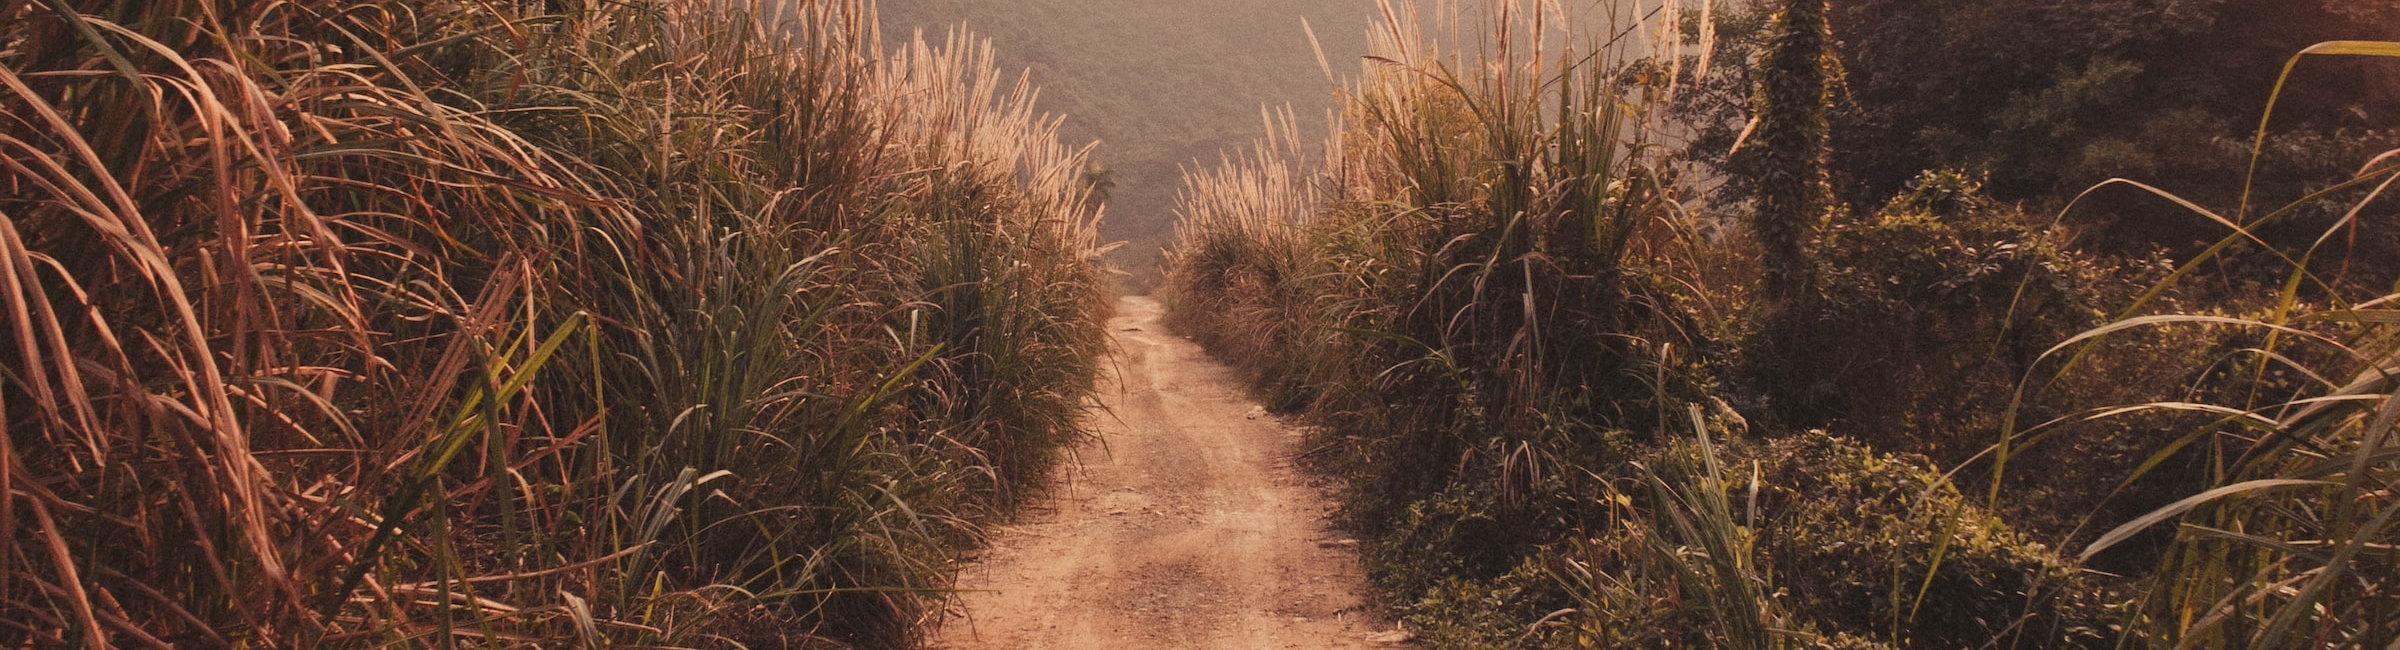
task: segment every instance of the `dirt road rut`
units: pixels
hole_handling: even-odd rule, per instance
[[[1329,499],[1291,465],[1301,433],[1269,416],[1245,397],[1232,370],[1207,358],[1198,346],[1163,330],[1160,305],[1146,298],[1124,298],[1110,326],[1120,346],[1114,374],[1101,390],[1113,413],[1098,414],[1101,441],[1081,448],[1047,504],[1039,505],[1020,524],[1001,530],[989,551],[960,577],[961,604],[941,628],[933,647],[953,649],[1223,648],[1227,649],[1395,647],[1391,625],[1367,609],[1355,545],[1328,527]]]

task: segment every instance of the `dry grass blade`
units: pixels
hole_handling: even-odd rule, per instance
[[[0,447],[0,533],[17,544],[0,566],[1,645],[689,644],[715,641],[902,643],[978,518],[1002,508],[1076,430],[1099,350],[1100,293],[1092,242],[1096,213],[1075,181],[1083,153],[1061,147],[1025,89],[1003,95],[988,53],[968,38],[885,58],[864,1],[784,4],[667,0],[598,4],[504,0],[131,3],[59,0],[0,5],[0,297],[1,396],[11,435]],[[900,340],[887,333],[926,310],[980,315],[945,341]],[[944,403],[964,387],[1032,399]],[[925,169],[964,170],[949,186],[926,182]],[[982,243],[956,252],[940,231],[965,233]],[[929,286],[977,286],[973,303]],[[982,366],[972,377],[929,369]]]
[[[2086,560],[2171,521],[2181,524],[2152,578],[2144,605],[2125,626],[2125,639],[2146,638],[2180,647],[2383,647],[2394,635],[2385,596],[2395,579],[2389,558],[2365,551],[2395,543],[2394,516],[2400,507],[2386,487],[2400,469],[2400,456],[2387,452],[2400,411],[2391,391],[2392,323],[2377,307],[2395,300],[2393,295],[2353,296],[2312,274],[2309,259],[2335,232],[2322,233],[2305,251],[2289,253],[2251,234],[2267,224],[2337,196],[2366,191],[2331,228],[2344,229],[2391,184],[2391,171],[2372,161],[2355,177],[2254,218],[2249,187],[2256,180],[2274,110],[2299,61],[2312,56],[2400,57],[2400,43],[2332,42],[2308,48],[2288,61],[2262,118],[2240,204],[2229,219],[2168,193],[2121,179],[2110,184],[2133,184],[2235,231],[2140,297],[2137,310],[2189,275],[2200,261],[2219,258],[2238,247],[2253,247],[2285,264],[2290,274],[2264,316],[2166,315],[2127,317],[2076,336],[2044,356],[2077,347],[2066,368],[2083,361],[2092,341],[2164,324],[2205,323],[2267,332],[2249,379],[2265,376],[2271,363],[2294,367],[2308,379],[2281,397],[2252,391],[2251,402],[2179,407],[2231,414],[2155,453],[2126,483],[2156,472],[2165,458],[2206,437],[2218,473],[2204,490],[2132,518],[2090,543],[2082,555]],[[2013,417],[2024,405],[2011,406],[1998,451],[2004,462],[2018,429]],[[2000,496],[1997,469],[1992,498]]]

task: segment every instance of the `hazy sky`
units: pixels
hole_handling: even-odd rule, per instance
[[[1115,170],[1117,185],[1103,235],[1140,244],[1164,235],[1172,224],[1172,200],[1180,184],[1180,164],[1214,164],[1228,147],[1246,147],[1263,134],[1260,106],[1290,106],[1302,119],[1303,137],[1320,140],[1337,85],[1325,77],[1302,20],[1313,27],[1337,75],[1355,75],[1366,49],[1366,31],[1377,12],[1375,0],[881,0],[886,40],[897,40],[920,28],[934,41],[958,23],[993,41],[1005,71],[1027,71],[1042,90],[1042,110],[1066,116],[1062,136],[1072,144],[1100,140],[1097,160]]]

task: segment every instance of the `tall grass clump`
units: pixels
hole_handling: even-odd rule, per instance
[[[1361,371],[1380,380],[1354,383],[1351,376],[1304,382],[1279,400],[1357,420],[1402,423],[1410,433],[1368,444],[1382,453],[1449,457],[1490,442],[1449,433],[1542,419],[1562,387],[1593,376],[1638,383],[1649,376],[1636,351],[1649,343],[1618,335],[1621,327],[1577,327],[1588,320],[1637,322],[1655,306],[1636,296],[1646,270],[1625,262],[1631,250],[1675,245],[1673,225],[1659,219],[1675,206],[1637,98],[1666,91],[1663,81],[1636,80],[1625,65],[1629,41],[1568,42],[1550,12],[1496,4],[1484,18],[1498,30],[1483,50],[1450,51],[1429,41],[1429,21],[1413,6],[1390,9],[1362,81],[1345,96],[1341,127],[1325,147],[1322,173],[1300,172],[1308,156],[1289,133],[1218,169],[1195,172],[1182,201],[1181,240],[1173,250],[1171,282],[1189,330],[1228,353],[1320,372]],[[1373,410],[1380,390],[1430,398]]]
[[[1168,313],[1170,327],[1193,333],[1206,348],[1231,358],[1255,360],[1263,366],[1249,369],[1257,379],[1274,382],[1264,397],[1273,405],[1287,411],[1308,397],[1301,388],[1305,377],[1340,357],[1332,350],[1296,358],[1282,358],[1284,344],[1308,333],[1292,324],[1308,321],[1320,297],[1313,292],[1320,287],[1303,279],[1312,271],[1313,253],[1296,225],[1311,219],[1319,205],[1303,164],[1307,157],[1288,118],[1279,123],[1268,114],[1270,138],[1240,158],[1228,158],[1221,167],[1186,170],[1189,182],[1176,202],[1185,218],[1179,222],[1178,246],[1166,253],[1171,268],[1165,292],[1178,307]]]
[[[1624,414],[1602,391],[1649,394],[1651,344],[1623,324],[1658,321],[1644,252],[1677,245],[1676,204],[1644,113],[1643,97],[1668,92],[1665,74],[1640,79],[1631,66],[1636,41],[1560,29],[1561,14],[1514,3],[1493,3],[1480,15],[1424,13],[1416,5],[1384,6],[1386,20],[1370,31],[1375,47],[1358,83],[1344,93],[1338,122],[1311,172],[1310,154],[1287,127],[1249,154],[1192,174],[1180,203],[1179,241],[1169,253],[1174,325],[1254,372],[1273,407],[1306,412],[1329,426],[1319,454],[1352,471],[1349,514],[1361,527],[1384,532],[1413,519],[1439,531],[1374,543],[1378,579],[1410,600],[1450,579],[1479,579],[1507,573],[1528,548],[1574,523],[1516,516],[1537,514],[1574,474],[1568,461],[1601,441],[1600,428]],[[1451,27],[1493,30],[1481,46],[1454,48],[1432,40],[1446,19]],[[1618,10],[1612,27],[1642,25]]]
[[[2348,286],[2323,259],[2372,214],[2400,175],[2391,151],[2364,162],[2352,176],[2275,208],[2246,184],[2240,202],[2221,212],[2132,180],[2115,179],[2093,190],[2125,185],[2180,207],[2228,232],[2217,243],[2180,266],[2143,298],[2146,302],[2236,255],[2279,261],[2289,270],[2285,281],[2257,306],[2240,312],[2172,310],[2146,316],[2141,310],[2066,340],[2043,355],[2059,363],[2027,378],[2028,385],[2091,371],[2106,355],[2095,344],[2158,329],[2209,329],[2233,332],[2249,345],[2222,350],[2212,361],[2223,367],[2194,399],[2124,405],[2039,422],[2013,417],[1993,451],[2007,472],[2025,473],[2018,455],[2075,435],[2067,423],[2164,412],[2201,414],[2202,420],[2148,449],[2151,458],[2122,481],[2126,485],[2167,470],[2166,458],[2199,456],[2199,484],[2182,498],[2131,517],[2088,519],[2110,526],[2082,548],[2087,559],[2144,541],[2159,548],[2137,609],[2122,623],[2121,643],[2184,648],[2382,648],[2400,640],[2400,568],[2390,551],[2400,539],[2393,482],[2400,479],[2400,457],[2393,445],[2400,404],[2393,400],[2393,375],[2400,352],[2394,294],[2384,288]],[[2299,63],[2313,56],[2400,57],[2400,43],[2328,41],[2293,56],[2271,97],[2251,156],[2261,159],[2276,105]],[[2304,248],[2280,248],[2258,234],[2333,204],[2345,215]],[[1996,470],[1992,498],[2009,497]],[[2252,178],[2272,172],[2253,163]]]
[[[1007,506],[1075,430],[1100,350],[1094,219],[1074,176],[1084,166],[969,38],[884,51],[866,3],[432,1],[130,2],[0,2],[0,304],[5,304],[0,463],[0,645],[49,647],[338,647],[394,645],[779,647],[906,644],[946,590],[949,561],[985,517]]]

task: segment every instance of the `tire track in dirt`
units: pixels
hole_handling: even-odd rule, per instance
[[[1147,298],[1127,297],[1109,324],[1120,348],[1114,369],[1101,390],[1112,412],[1096,413],[1101,441],[1081,447],[1049,499],[997,534],[990,549],[960,576],[961,594],[931,645],[948,649],[1226,648],[1230,649],[1395,647],[1402,637],[1369,606],[1355,545],[1329,527],[1330,498],[1290,463],[1301,432],[1267,415],[1244,395],[1234,371],[1206,357],[1198,346],[1163,330],[1161,305]]]

